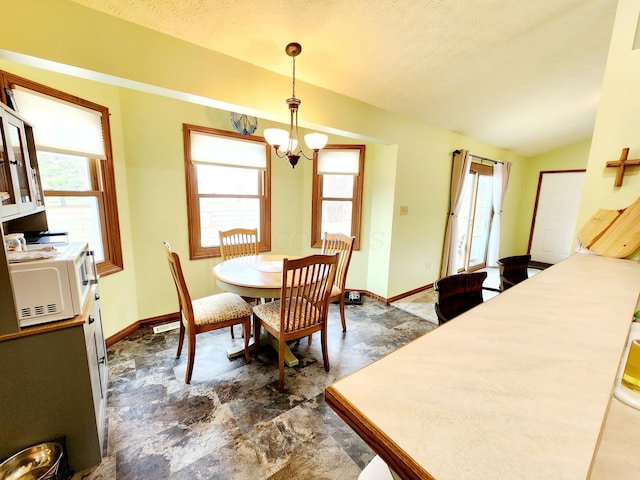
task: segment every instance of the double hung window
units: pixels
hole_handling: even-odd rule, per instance
[[[319,152],[317,160],[314,162],[312,240],[312,247],[320,247],[322,243],[322,236],[324,232],[335,233],[342,233],[349,236],[355,236],[354,249],[360,249],[360,235],[362,206],[363,172],[365,153],[365,145],[328,145]]]
[[[183,129],[185,149],[185,165],[187,185],[190,252],[191,258],[205,258],[220,255],[219,242],[219,232],[235,228],[258,228],[259,246],[261,251],[270,250],[270,149],[263,138],[255,136],[245,136],[231,132],[198,126],[184,124]]]
[[[20,113],[34,125],[34,138],[49,230],[68,232],[69,241],[86,241],[94,252],[99,274],[104,275],[122,270],[123,266],[109,125],[109,112],[107,108],[64,92],[31,81],[6,72],[1,72],[3,88],[11,89],[13,98]]]

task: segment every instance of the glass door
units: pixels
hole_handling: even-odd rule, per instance
[[[30,176],[31,171],[28,159],[28,155],[26,152],[24,135],[21,128],[9,120],[8,125],[10,142],[13,152],[13,162],[16,172],[16,178],[19,190],[20,200],[21,204],[30,203],[32,200]]]
[[[457,247],[459,271],[471,271],[480,269],[485,267],[492,216],[492,199],[493,167],[473,162],[465,183],[462,199],[462,207],[458,219],[457,227],[458,231]]]
[[[24,122],[9,112],[3,110],[1,115],[0,132],[0,218],[24,213],[35,208],[34,187],[34,172],[31,166]]]
[[[14,197],[14,191],[11,174],[11,166],[9,156],[6,147],[4,128],[4,123],[0,121],[0,203],[3,207],[17,204]]]

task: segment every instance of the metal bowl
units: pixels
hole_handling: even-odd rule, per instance
[[[51,442],[32,446],[17,453],[0,464],[0,479],[7,480],[44,480],[53,478],[57,472],[58,467],[63,454],[62,445],[58,443]]]

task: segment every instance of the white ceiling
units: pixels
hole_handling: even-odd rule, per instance
[[[442,127],[527,156],[531,156],[590,137],[593,129],[617,0],[71,0],[77,3],[291,77],[291,59],[284,52],[285,45],[293,40],[302,43],[303,51],[296,61],[296,78],[386,109]]]

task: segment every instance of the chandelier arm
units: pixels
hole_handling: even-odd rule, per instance
[[[295,139],[298,143],[299,148],[300,144],[297,132],[297,128],[296,126],[295,137],[294,134],[294,118],[297,126],[297,112],[297,108],[290,108],[290,120],[289,137],[286,151],[288,155],[293,153],[293,140]]]
[[[305,157],[302,147],[302,142],[299,135],[298,122],[298,111],[296,107],[295,111],[292,111],[292,128],[295,128],[295,137],[298,142],[297,146],[298,148],[298,154],[302,152]]]
[[[275,153],[278,158],[283,158],[287,157],[286,152],[281,152],[279,146],[274,145],[274,149]]]
[[[313,154],[312,156],[308,156],[304,151],[305,150],[299,149],[301,150],[297,153],[302,156],[306,159],[312,161],[310,160],[314,160],[317,158],[318,150],[312,150]]]

